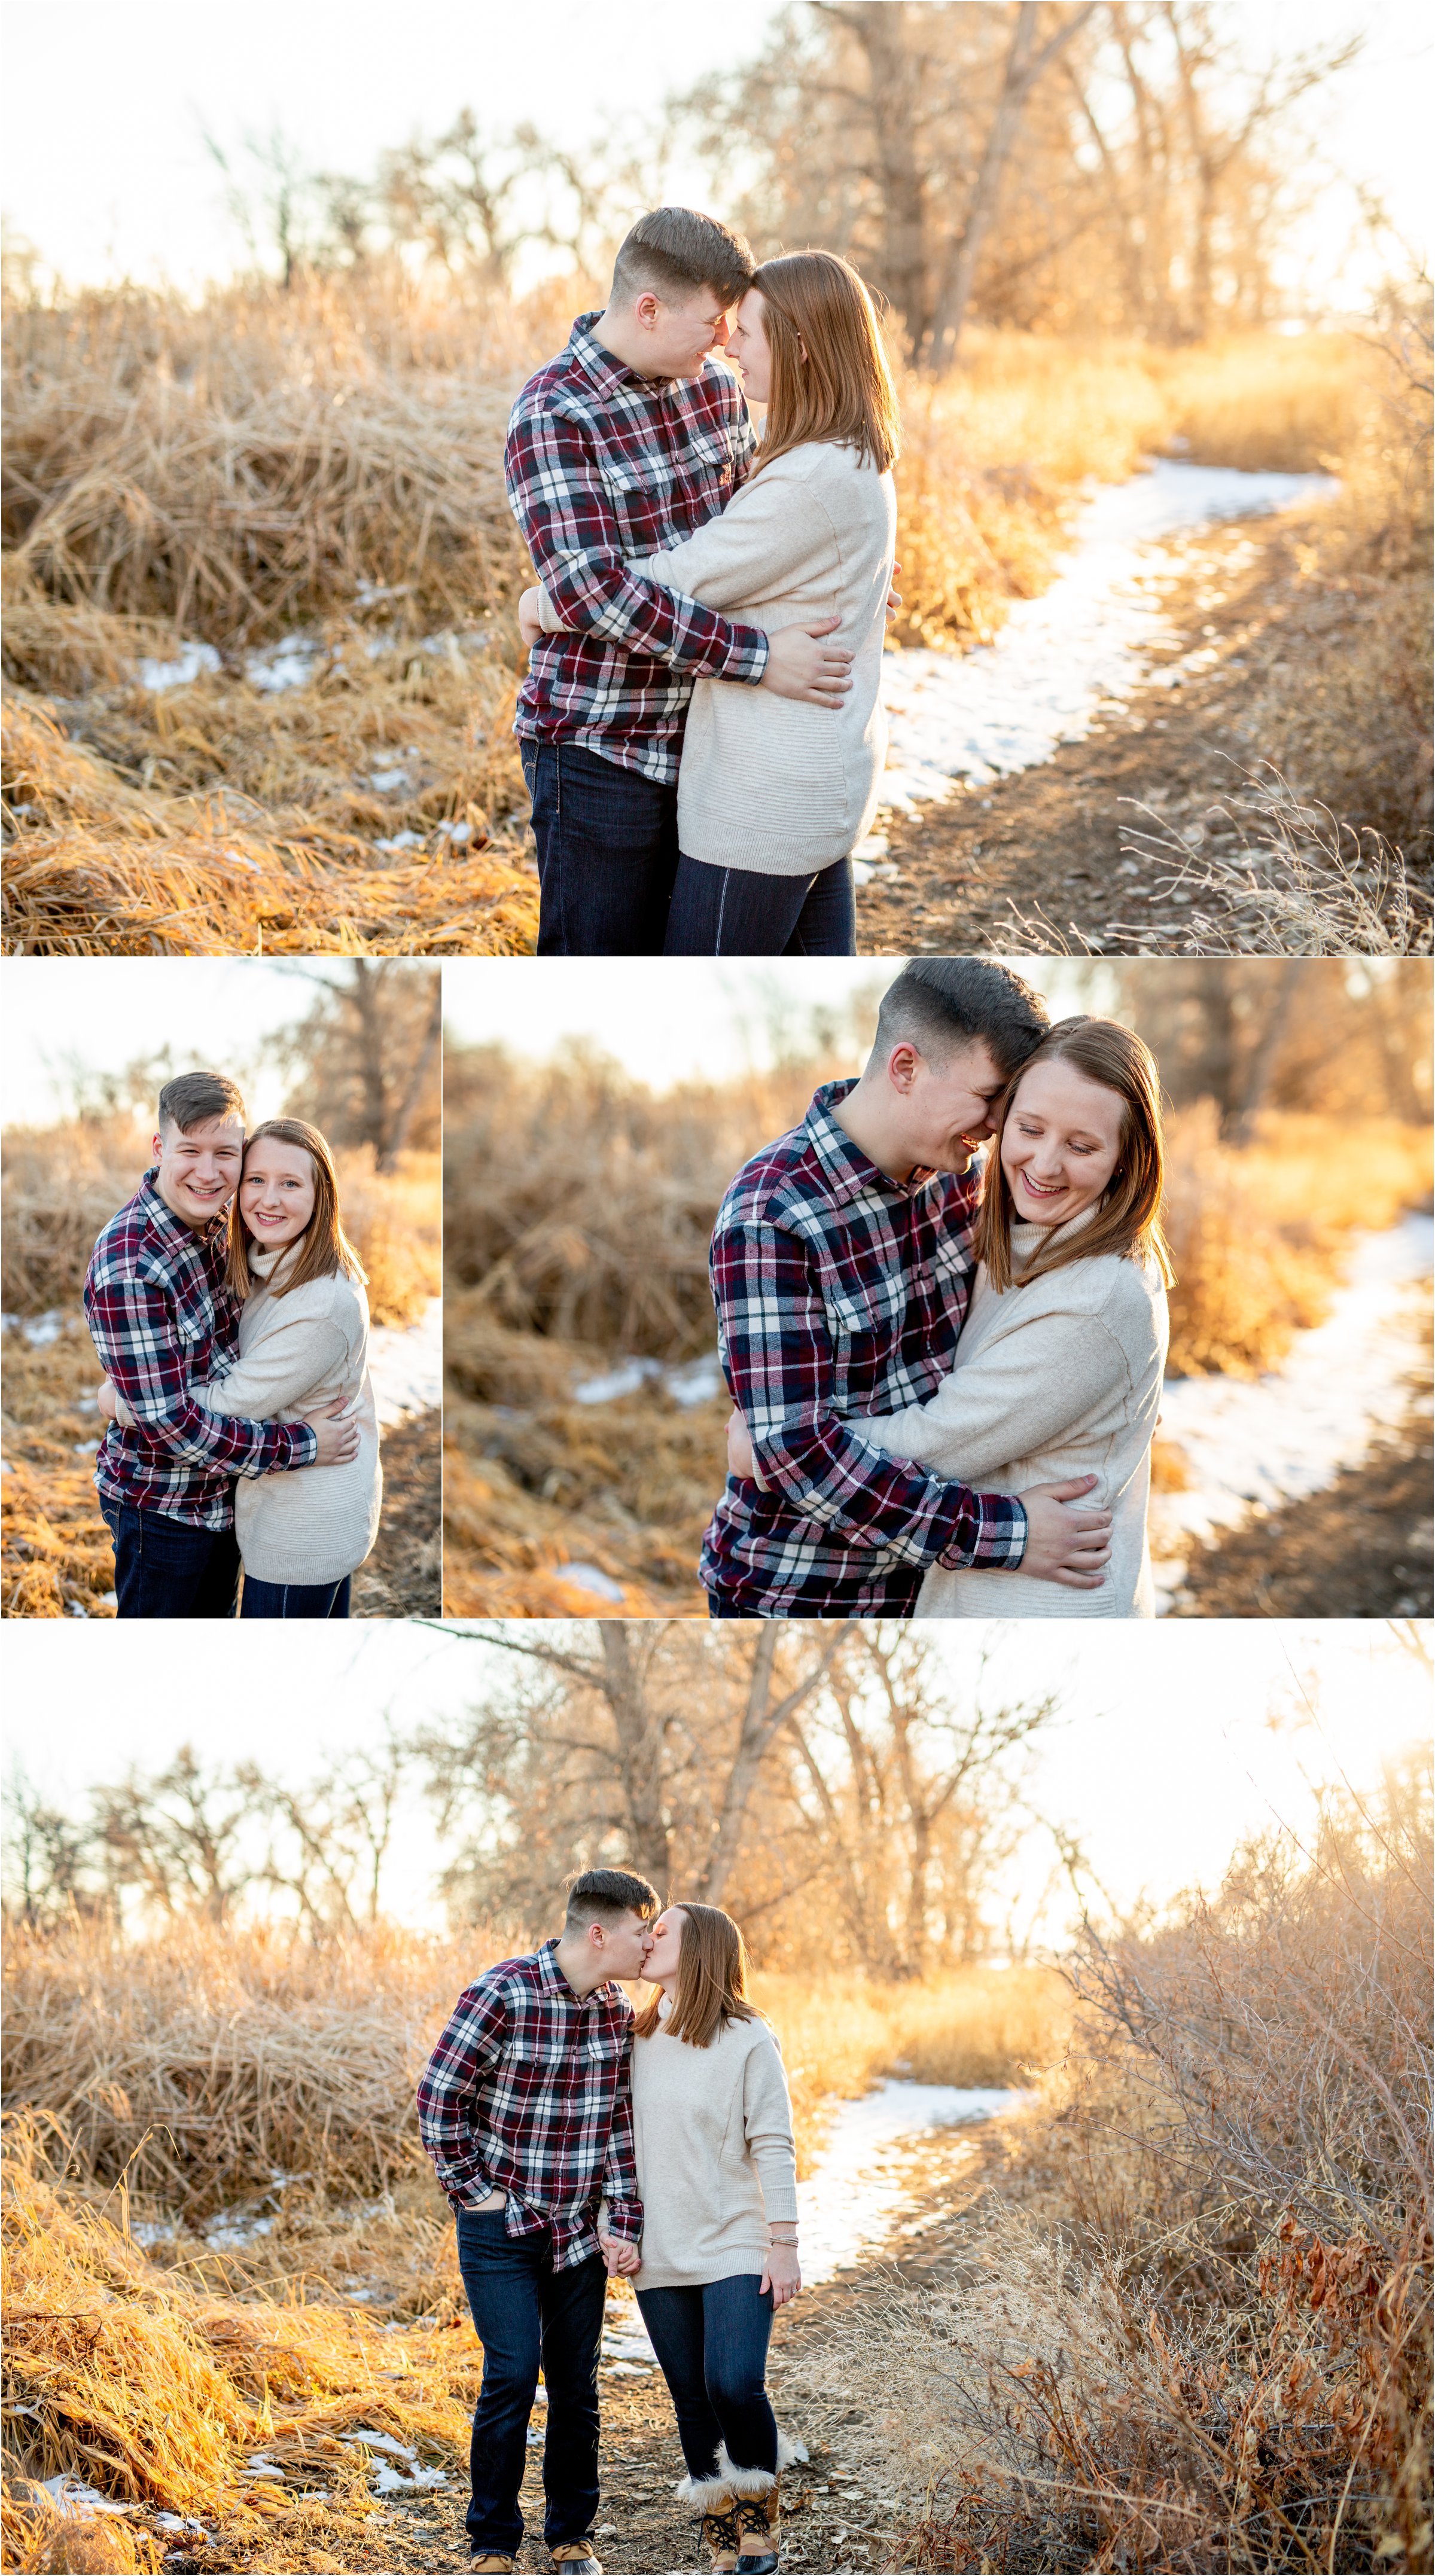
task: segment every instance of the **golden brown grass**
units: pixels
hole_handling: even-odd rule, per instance
[[[1373,1810],[1333,1809],[1304,1851],[1286,1834],[1239,1854],[1218,1897],[1188,1899],[1162,1928],[1090,1940],[1075,1977],[1083,1998],[1068,2058],[1029,2117],[1012,2125],[985,2202],[954,2238],[955,2277],[938,2292],[898,2292],[829,2358],[831,2386],[875,2414],[887,2467],[912,2502],[912,2525],[899,2564],[930,2568],[1322,2569],[1427,2566],[1430,2541],[1429,1806],[1418,1785],[1395,1785]]]
[[[0,1595],[8,1617],[109,1616],[114,1556],[92,1482],[93,1451],[101,1427],[92,1406],[100,1371],[80,1304],[86,1266],[98,1231],[133,1192],[148,1162],[143,1138],[119,1117],[74,1119],[41,1129],[11,1128],[3,1139],[3,1301],[6,1313],[25,1320],[53,1314],[60,1326],[57,1337],[32,1345],[18,1323],[5,1334],[4,1414],[7,1472],[0,1509]],[[440,1157],[430,1152],[404,1154],[393,1172],[376,1173],[371,1148],[346,1148],[336,1155],[344,1220],[367,1270],[370,1313],[375,1326],[405,1326],[417,1320],[441,1284]]]
[[[502,493],[501,443],[509,402],[526,371],[561,344],[589,285],[556,282],[515,307],[377,271],[362,282],[304,280],[295,291],[234,286],[194,311],[177,299],[126,291],[12,313],[7,391],[7,671],[18,692],[11,716],[6,945],[33,953],[527,953],[536,935],[536,880],[525,851],[526,799],[508,726],[521,655],[512,604],[528,569]],[[905,639],[960,646],[989,639],[1011,604],[1049,580],[1086,478],[1118,479],[1175,439],[1209,462],[1306,466],[1367,445],[1381,362],[1353,338],[1253,339],[1173,354],[1122,341],[1079,343],[979,332],[949,386],[904,379],[905,453],[898,473]],[[299,627],[325,647],[305,686],[268,696],[243,676],[244,649]],[[193,636],[222,650],[224,670],[160,697],[138,687],[139,660],[169,658]],[[370,772],[406,765],[412,785],[376,793]],[[418,836],[420,854],[376,852],[402,831]],[[461,854],[440,825],[468,827]]]

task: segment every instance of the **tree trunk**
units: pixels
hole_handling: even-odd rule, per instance
[[[1093,5],[1068,9],[1065,19],[1039,52],[1035,51],[1039,11],[1035,0],[1020,0],[1000,93],[963,225],[949,252],[947,272],[932,328],[926,369],[935,376],[948,371],[960,341],[979,258],[996,209],[1005,171],[1028,99],[1043,70],[1070,42],[1093,13]]]
[[[703,1886],[703,1902],[720,1906],[738,1856],[747,1815],[762,1764],[781,1729],[826,1676],[842,1644],[853,1632],[854,1622],[843,1623],[806,1677],[774,1705],[771,1697],[775,1655],[782,1630],[778,1621],[761,1622],[735,1756],[724,1791],[721,1811]]]
[[[666,1903],[671,1864],[671,1842],[662,1793],[662,1742],[665,1728],[650,1706],[635,1662],[626,1621],[603,1620],[599,1623],[604,1666],[602,1685],[614,1722],[618,1743],[620,1772],[634,1865],[650,1878],[662,1900]]]
[[[440,1045],[442,1026],[442,988],[440,973],[434,968],[431,1007],[423,1038],[413,1064],[408,1082],[396,1112],[387,1123],[383,1142],[376,1150],[376,1168],[381,1171],[391,1171],[405,1145],[407,1134]]]
[[[904,320],[909,356],[915,357],[924,337],[930,314],[931,274],[926,193],[918,149],[917,122],[920,62],[912,41],[912,12],[907,0],[860,0],[860,5],[843,7],[838,15],[860,43],[868,65],[873,141],[883,229],[883,282],[885,291]]]
[[[388,1098],[384,1067],[383,1020],[380,998],[382,965],[356,958],[352,962],[354,979],[349,996],[356,1012],[360,1033],[359,1061],[364,1101],[363,1140],[371,1144],[377,1160],[383,1154],[388,1114]]]

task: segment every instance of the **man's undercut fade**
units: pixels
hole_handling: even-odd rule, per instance
[[[1001,1074],[1010,1078],[1038,1046],[1051,1023],[1045,1002],[1013,971],[994,962],[975,958],[943,956],[910,961],[885,993],[880,1008],[872,1061],[882,1062],[896,1044],[906,1041],[938,1070],[954,1055],[978,1041],[984,1042]]]
[[[611,299],[614,304],[631,304],[646,290],[669,302],[684,302],[706,287],[721,297],[725,309],[738,301],[752,283],[756,265],[746,240],[718,220],[687,208],[668,206],[646,213],[631,228],[616,254]]]
[[[203,1069],[176,1077],[165,1084],[158,1096],[158,1124],[161,1132],[173,1127],[186,1134],[216,1118],[237,1117],[242,1127],[245,1119],[244,1101],[237,1085],[226,1076]]]
[[[631,1912],[647,1919],[661,1911],[659,1895],[648,1881],[633,1873],[619,1869],[595,1869],[582,1873],[568,1885],[565,1930],[585,1930],[596,1922],[610,1928]]]

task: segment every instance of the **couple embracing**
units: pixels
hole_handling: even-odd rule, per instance
[[[943,957],[910,961],[883,997],[874,1046],[861,1078],[820,1088],[801,1124],[740,1171],[718,1212],[710,1263],[723,1364],[732,1398],[727,1487],[705,1537],[700,1571],[713,1616],[1150,1617],[1155,1609],[1146,1527],[1150,1464],[1167,1344],[1169,1267],[1160,1232],[1163,1150],[1158,1069],[1139,1036],[1119,1022],[1080,1016],[1051,1025],[1043,1001],[996,961]]]
[[[510,421],[505,457],[507,493],[540,580],[520,601],[520,627],[531,654],[515,717],[539,857],[539,954],[822,955],[855,953],[852,853],[874,815],[887,744],[879,681],[895,549],[897,404],[871,300],[856,271],[831,253],[810,250],[755,265],[746,244],[717,220],[677,206],[644,215],[619,247],[608,305],[575,321],[567,348],[526,384]],[[766,406],[759,447],[747,400]]]
[[[334,1160],[324,1136],[302,1119],[269,1120],[247,1134],[242,1093],[226,1075],[201,1070],[173,1078],[159,1093],[151,1169],[96,1242],[87,1271],[83,1308],[104,1375],[97,1402],[106,1422],[94,1478],[114,1548],[118,1618],[233,1618],[243,1564],[242,1619],[347,1619],[351,1577],[375,1544],[382,1500],[378,1426],[368,1367],[369,1324],[363,1265],[343,1229]]]
[[[519,2501],[540,2368],[544,2384],[544,2539],[558,2576],[602,2576],[592,2537],[599,2504],[599,2364],[608,2278],[629,2277],[672,2399],[687,2473],[674,2492],[698,2512],[713,2568],[760,2576],[780,2565],[780,2470],[805,2452],[779,2432],[764,2384],[772,2313],[799,2292],[795,2158],[789,2098],[776,2036],[747,1998],[744,1946],[736,1923],[714,1906],[660,1900],[643,1877],[605,1867],[572,1882],[562,1931],[537,1951],[493,1966],[460,1996],[418,2087],[420,2134],[457,2219],[459,2265],[484,2359],[472,2434],[467,2540],[479,2576],[512,2570],[525,2527]],[[637,2017],[621,1986],[641,1979],[653,1991]]]

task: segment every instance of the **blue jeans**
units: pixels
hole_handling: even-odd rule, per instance
[[[521,759],[530,795],[540,881],[540,917],[537,954],[576,956],[662,954],[678,853],[675,784],[661,784],[573,742],[522,740]]]
[[[696,2287],[663,2287],[635,2293],[673,2400],[684,2459],[693,2479],[712,2479],[718,2472],[718,2445],[724,2442],[733,2468],[776,2470],[778,2428],[765,2389],[765,2368],[772,2316],[772,2292],[760,2293],[759,2275],[749,2272]]]
[[[516,2555],[525,2529],[518,2499],[526,2462],[526,2436],[541,2364],[547,2391],[543,2475],[546,2503],[544,2536],[547,2547],[588,2536],[598,2507],[598,2369],[607,2275],[601,2255],[555,2273],[549,2234],[508,2237],[504,2211],[460,2210],[457,2214],[458,2262],[483,2354],[483,2377],[472,2428],[470,2461],[471,2495],[465,2524],[472,2554]]]
[[[211,1530],[159,1513],[102,1498],[100,1506],[114,1543],[118,1619],[233,1619],[240,1561],[233,1529]]]
[[[350,1614],[351,1576],[338,1582],[315,1586],[281,1585],[261,1581],[245,1573],[240,1612],[241,1619],[347,1619]]]
[[[855,955],[855,897],[850,857],[816,871],[787,877],[709,864],[680,856],[668,924],[665,954],[715,956],[782,955]]]

